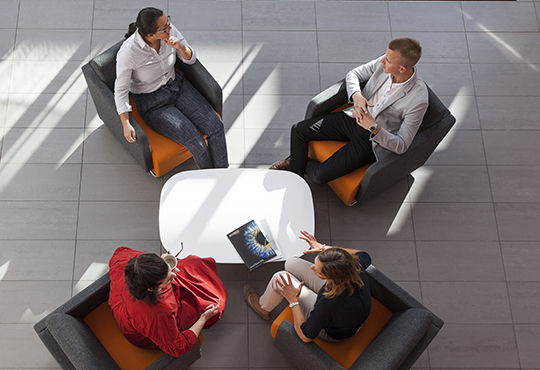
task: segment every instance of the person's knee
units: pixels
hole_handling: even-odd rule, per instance
[[[288,259],[287,259],[285,263],[285,270],[295,276],[300,275],[307,269],[308,269],[311,264],[310,262],[305,260],[298,257],[292,257]]]
[[[277,284],[275,283],[279,280],[280,282],[282,274],[285,279],[286,277],[287,271],[279,271],[275,273],[274,274],[270,281],[271,281],[271,285],[274,290],[277,288]]]
[[[327,183],[328,182],[327,177],[320,170],[320,163],[314,160],[308,160],[308,161],[306,165],[306,171],[305,171],[311,179],[312,181],[319,185],[323,185]]]
[[[294,124],[291,128],[291,133],[290,138],[291,136],[291,141],[304,141],[306,140],[304,135],[303,134],[304,127],[303,129],[302,125],[303,121]]]

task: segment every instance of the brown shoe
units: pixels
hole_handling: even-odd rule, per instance
[[[253,293],[257,295],[256,291],[249,285],[247,283],[243,288],[243,295],[244,299],[250,308],[251,307],[263,320],[267,321],[270,320],[270,314],[265,314],[256,309],[251,302],[250,297]]]
[[[274,163],[268,168],[271,170],[289,170],[290,163],[289,159],[283,159],[285,160],[281,160]]]

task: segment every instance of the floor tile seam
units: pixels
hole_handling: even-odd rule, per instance
[[[476,280],[472,279],[452,280],[438,280],[430,279],[424,280],[426,279],[420,279],[419,282],[422,283],[437,283],[435,284],[443,283],[447,283],[452,284],[457,283],[461,284],[474,283],[474,284],[481,283],[499,283],[503,284],[508,282],[505,280]]]
[[[159,203],[160,201],[159,199],[155,200],[110,200],[106,199],[98,200],[82,200],[81,198],[80,203],[86,203]]]
[[[420,279],[419,281],[422,283],[446,283],[450,284],[461,283],[467,284],[465,283],[478,284],[484,284],[482,283],[489,284],[493,283],[504,284],[508,282],[505,280],[498,279],[494,280],[478,279],[471,279],[449,280],[439,280],[431,278],[429,279]],[[401,281],[403,280],[398,280]]]
[[[79,202],[75,199],[71,200],[61,200],[63,199],[57,200],[53,199],[51,200],[42,200],[36,199],[38,200],[28,199],[9,199],[3,200],[5,199],[0,199],[0,203],[52,203],[56,203],[67,204],[72,203],[74,204]]]
[[[13,62],[40,62],[44,63],[49,62],[71,62],[86,63],[91,59],[89,55],[81,59],[72,58],[68,59],[61,59],[39,58],[34,59],[32,58],[19,58],[13,57]],[[55,93],[47,92],[43,94],[52,95],[56,94],[69,95],[75,95],[79,93],[68,92],[64,93]],[[16,92],[12,92],[15,94],[32,94],[32,93]],[[33,93],[35,94],[41,94],[39,93]]]
[[[318,13],[317,6],[316,2],[313,2],[314,16],[315,29],[316,51],[318,67],[318,75],[319,90],[322,91],[322,84],[321,63],[321,55],[320,57],[321,52],[321,48],[319,34],[318,19],[317,17]]]
[[[24,283],[28,282],[49,283],[56,283],[63,282],[71,284],[72,283],[72,279],[23,279],[25,280],[19,279],[8,279],[10,280],[2,279],[4,280],[0,280],[0,284],[4,283],[5,282],[12,282],[10,283],[17,282]],[[79,279],[79,280],[84,281],[93,281],[96,279],[83,280]]]
[[[538,280],[514,280],[510,279],[505,282],[512,284],[540,284],[540,279]]]
[[[537,6],[535,1],[533,1],[533,6],[535,10],[537,22],[538,27],[540,30],[540,18],[539,14],[540,8],[538,7]]]
[[[540,128],[537,129],[533,128],[511,128],[507,129],[503,128],[482,128],[477,130],[473,129],[467,130],[470,131],[476,131],[495,132],[535,132],[540,131]],[[459,130],[463,130],[461,129],[456,129]]]
[[[408,202],[414,204],[412,205],[419,204],[491,204],[495,203],[493,201],[481,200],[468,199],[456,200],[428,200],[414,199]],[[518,203],[522,203],[520,202],[515,202]]]

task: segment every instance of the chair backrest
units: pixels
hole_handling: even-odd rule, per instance
[[[114,85],[116,78],[116,56],[120,48],[124,41],[123,39],[108,49],[91,60],[89,63],[95,71],[98,76],[113,92],[114,90]]]
[[[432,91],[430,87],[426,84],[428,91],[428,107],[423,119],[421,126],[419,128],[418,133],[423,131],[437,123],[441,121],[445,116],[450,115],[450,111],[446,107],[440,100],[436,94]]]

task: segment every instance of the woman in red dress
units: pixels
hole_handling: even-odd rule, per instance
[[[176,268],[172,269],[163,258],[151,253],[146,254],[126,247],[120,247],[115,252],[109,263],[109,273],[111,281],[109,304],[122,333],[134,345],[144,348],[159,348],[170,355],[178,357],[192,349],[197,343],[197,339],[202,329],[211,327],[220,319],[224,310],[228,293],[217,273],[216,262],[211,258],[201,258],[191,255],[177,262]]]

